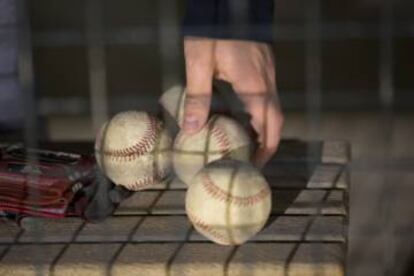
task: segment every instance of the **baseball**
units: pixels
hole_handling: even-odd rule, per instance
[[[251,165],[247,163],[234,160],[220,160],[209,164],[196,175],[192,184],[187,190],[185,206],[188,217],[197,231],[209,239],[219,244],[226,245],[238,245],[244,243],[260,231],[268,220],[271,209],[271,190],[265,179],[258,170]]]
[[[184,112],[185,92],[184,88],[180,85],[174,85],[163,93],[159,101],[163,107],[168,116],[173,118],[178,125],[181,125],[183,118]]]
[[[133,111],[128,111],[117,114],[109,121],[103,125],[98,133],[95,144],[95,156],[98,164],[103,171],[116,185],[120,185],[130,190],[136,191],[148,188],[162,180],[169,172],[171,165],[170,151],[172,140],[167,131],[163,130],[162,123],[155,117],[145,112]]]
[[[175,140],[173,150],[173,165],[176,175],[188,186],[192,184],[192,179],[203,166],[213,161],[224,158],[235,159],[245,161],[249,160],[250,154],[250,140],[245,130],[234,120],[224,116],[213,115],[204,128],[197,133],[192,135],[185,134],[183,131],[179,132]]]

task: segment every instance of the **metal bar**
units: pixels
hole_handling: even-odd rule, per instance
[[[17,1],[18,22],[19,26],[18,37],[18,74],[19,76],[20,88],[23,94],[25,114],[24,129],[24,137],[26,145],[32,147],[36,147],[38,140],[38,117],[37,106],[34,87],[34,75],[32,51],[31,30],[29,13],[30,5],[30,1],[22,0]]]
[[[322,95],[321,94],[321,77],[322,73],[321,66],[322,61],[321,50],[321,27],[320,4],[319,0],[307,1],[306,10],[306,29],[305,52],[305,79],[306,115],[308,122],[308,133],[310,138],[316,138],[320,132],[320,115]]]
[[[108,116],[107,95],[107,82],[105,56],[104,34],[103,21],[103,5],[101,0],[87,0],[85,8],[85,21],[88,56],[89,72],[89,83],[90,95],[91,109],[93,128],[96,132],[101,125],[106,121]]]
[[[383,135],[384,143],[384,149],[383,158],[386,168],[383,172],[382,192],[380,196],[381,208],[380,216],[382,225],[383,245],[383,257],[382,266],[384,275],[395,275],[396,258],[395,220],[393,219],[394,205],[396,198],[396,190],[398,187],[390,178],[389,169],[391,166],[393,134],[394,130],[394,116],[393,112],[394,94],[393,63],[393,0],[383,0],[381,4],[380,35],[380,56],[379,79],[379,95],[382,107],[382,123],[384,127]]]
[[[320,130],[321,94],[321,78],[322,74],[321,67],[322,60],[321,51],[321,6],[319,0],[308,0],[304,6],[306,10],[306,16],[305,27],[306,31],[305,36],[305,88],[306,110],[305,118],[306,118],[308,124],[307,131],[308,139],[320,139]],[[315,160],[319,155],[318,147],[314,146],[309,146],[308,151],[308,156]],[[312,255],[316,256],[319,252],[315,251]]]
[[[344,21],[342,22],[327,22],[320,26],[321,30],[320,35],[322,40],[341,40],[363,38],[377,38],[381,36],[377,23],[365,23],[354,21]],[[158,38],[155,30],[153,26],[135,26],[137,27],[114,28],[106,30],[103,39],[104,43],[110,45],[142,45],[156,43]],[[59,31],[41,31],[33,33],[33,42],[35,47],[50,47],[81,46],[87,44],[87,40],[82,31],[64,29]],[[277,23],[274,27],[276,35],[274,36],[275,41],[302,41],[306,39],[306,27],[301,23],[296,24],[286,23]],[[414,21],[401,21],[393,23],[395,27],[394,34],[395,37],[414,37]],[[162,31],[167,36],[174,36],[177,32],[177,28],[174,24],[162,26]],[[173,3],[167,5],[176,5]],[[172,20],[168,18],[164,20]]]
[[[179,53],[180,53],[180,38],[178,18],[178,10],[176,1],[166,0],[159,0],[159,39],[161,62],[161,66],[162,90],[165,91],[172,86],[181,83],[182,77],[180,70],[181,66],[178,65],[182,63]]]
[[[37,103],[34,86],[34,73],[32,49],[32,42],[30,18],[30,1],[26,0],[17,0],[16,2],[18,23],[18,69],[20,88],[23,94],[24,116],[24,138],[25,146],[29,148],[36,148],[39,141],[39,131]],[[32,253],[35,257],[31,260],[32,262],[34,273],[41,274],[41,270],[40,269],[41,263],[37,253],[42,250],[39,244]],[[29,166],[36,167],[38,160],[34,153],[28,153],[27,158]],[[27,174],[28,182],[37,181],[38,176],[34,171]],[[32,192],[30,196],[35,198],[40,196],[39,192]],[[41,235],[38,228],[34,232],[40,241]]]

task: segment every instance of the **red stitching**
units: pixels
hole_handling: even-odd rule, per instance
[[[149,120],[146,122],[147,128],[142,138],[139,142],[132,146],[126,148],[114,150],[108,149],[110,150],[104,150],[103,154],[108,157],[115,161],[132,161],[143,155],[148,153],[151,149],[157,138],[158,133],[160,128],[160,125],[155,117],[149,116]]]
[[[270,189],[267,187],[265,187],[256,194],[255,195],[246,197],[234,196],[227,192],[222,189],[216,185],[214,183],[210,178],[207,173],[202,173],[202,184],[207,193],[216,199],[223,202],[227,202],[238,205],[244,207],[251,206],[261,201],[270,194]]]
[[[237,243],[233,243],[228,240],[229,239],[217,231],[210,225],[205,222],[201,219],[194,215],[191,211],[187,209],[187,214],[194,226],[199,228],[203,231],[199,231],[201,232],[204,231],[208,233],[218,241],[219,241],[225,244],[231,245],[235,245]]]
[[[135,191],[137,191],[152,185],[155,182],[159,180],[159,178],[157,177],[151,176],[149,177],[145,177],[138,180],[132,183],[125,185],[128,189]]]
[[[220,128],[217,124],[217,122],[216,121],[211,131],[213,137],[216,139],[220,149],[219,149],[221,153],[225,156],[226,156],[230,153],[231,145],[230,141],[228,139],[226,132]]]
[[[131,183],[125,184],[125,188],[126,187],[131,190],[137,191],[152,185],[156,182],[161,181],[166,175],[166,174],[163,170],[155,175],[144,177]]]

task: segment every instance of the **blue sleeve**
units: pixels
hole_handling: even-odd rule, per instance
[[[234,39],[251,40],[265,42],[272,42],[272,31],[273,15],[274,11],[273,6],[273,0],[187,0],[187,9],[185,19],[184,17],[183,32],[184,36],[196,36],[227,39]]]

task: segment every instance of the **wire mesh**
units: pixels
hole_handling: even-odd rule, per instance
[[[287,275],[306,254],[316,266],[316,274],[324,275],[319,255],[328,246],[342,245],[347,253],[342,260],[339,252],[335,261],[346,265],[347,275],[411,275],[407,264],[414,254],[414,247],[411,235],[413,223],[409,194],[414,191],[411,184],[414,159],[410,138],[413,124],[412,105],[405,103],[408,108],[400,110],[399,97],[412,100],[412,83],[408,80],[406,85],[399,85],[397,57],[402,41],[412,45],[414,23],[411,18],[401,15],[407,4],[389,0],[365,2],[363,9],[354,1],[345,8],[357,13],[370,7],[378,13],[366,21],[357,17],[350,19],[336,18],[329,1],[311,0],[286,3],[275,1],[275,13],[277,18],[279,9],[289,12],[289,7],[298,14],[287,19],[276,18],[273,29],[279,92],[286,119],[283,135],[308,140],[323,140],[323,142],[303,143],[282,141],[276,158],[264,170],[270,177],[276,197],[276,205],[270,225],[280,223],[284,219],[308,219],[295,238],[285,233],[274,240],[261,236],[251,241],[248,246],[276,243],[280,249],[287,247],[282,271]],[[42,29],[36,21],[36,11],[54,9],[49,2],[42,4],[19,0],[16,6],[16,21],[19,27],[18,68],[18,79],[24,98],[25,116],[23,140],[28,147],[38,147],[40,138],[52,139],[52,127],[47,128],[45,124],[62,115],[89,121],[86,137],[93,141],[97,129],[115,112],[127,109],[156,109],[153,104],[159,94],[175,84],[184,84],[184,72],[180,28],[180,1],[158,0],[155,5],[156,26],[126,22],[123,26],[109,23],[111,1],[89,0],[82,4],[82,28],[69,27],[56,30],[52,24]],[[35,265],[37,274],[58,274],[59,264],[66,260],[71,249],[83,244],[96,243],[101,250],[91,254],[110,258],[102,272],[108,275],[115,273],[117,264],[131,262],[126,252],[136,252],[138,246],[150,244],[168,244],[163,269],[169,275],[194,246],[209,250],[205,240],[195,237],[194,227],[188,225],[170,240],[157,241],[146,236],[140,240],[137,236],[153,217],[181,217],[185,214],[182,204],[184,186],[175,187],[167,183],[168,189],[145,192],[146,204],[142,196],[131,203],[132,208],[119,209],[114,219],[132,216],[137,219],[124,236],[107,242],[101,237],[94,241],[80,241],[87,223],[82,222],[77,229],[61,239],[43,242],[45,229],[38,223],[33,232],[38,241],[32,243],[24,241],[25,231],[9,229],[0,242],[0,260],[5,263],[25,245],[34,253],[58,246],[45,273],[45,261],[38,258],[29,260]],[[374,46],[368,47],[376,55],[378,83],[371,86],[376,89],[344,87],[330,88],[330,59],[344,62],[342,55],[334,56],[329,52],[341,43],[349,45],[356,42],[374,41]],[[43,51],[66,53],[79,48],[84,52],[86,82],[78,85],[79,90],[71,96],[54,91],[46,84],[48,80],[62,80],[62,86],[69,82],[71,72],[63,70],[53,78],[53,72],[41,68],[42,59],[47,59]],[[328,139],[350,140],[355,158],[347,165],[330,162],[324,162],[324,149]],[[340,219],[346,231],[344,240],[337,238],[326,240],[313,236],[312,232],[323,215],[330,219]],[[223,251],[222,272],[226,276],[249,256],[241,247],[235,247]],[[125,64],[128,57],[145,68],[138,77],[124,65],[121,72],[131,84],[117,87],[113,69],[117,63]],[[229,27],[237,31],[246,21],[246,11],[251,1],[229,1],[233,19],[238,23]],[[132,54],[126,58],[108,58],[114,48],[126,53],[129,46],[137,49],[145,59],[136,59]],[[75,126],[64,125],[60,140],[80,138]],[[311,182],[319,176],[319,170],[331,172],[336,169],[332,180]],[[295,73],[292,83],[296,82],[300,71],[303,85],[290,85],[284,70]],[[134,86],[134,78],[143,83],[160,83],[157,89],[150,85]],[[358,75],[343,69],[334,73],[352,78]],[[299,66],[277,61],[297,58],[299,52]],[[144,8],[138,14],[145,17],[152,4],[142,4]],[[125,10],[134,5],[128,2],[115,4]],[[111,253],[105,252],[106,244],[117,245]],[[115,226],[107,229],[105,237],[118,230]],[[340,186],[344,179],[350,179],[352,186]],[[284,48],[298,47],[298,51],[280,51]],[[0,74],[0,79],[10,78],[10,74]],[[288,144],[288,154],[284,156],[283,147]],[[0,25],[0,31],[14,24]],[[350,49],[358,56],[358,46]],[[37,161],[33,156],[30,160],[34,166]],[[165,229],[175,231],[168,225],[164,225]],[[348,214],[347,198],[351,201]],[[280,184],[292,181],[292,186]],[[283,175],[286,170],[294,173]],[[207,138],[207,150],[211,144]],[[342,10],[340,5],[333,10]],[[251,272],[247,266],[244,271]]]

